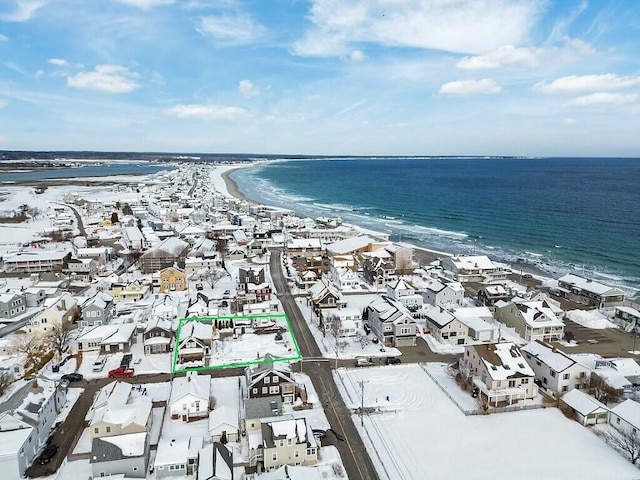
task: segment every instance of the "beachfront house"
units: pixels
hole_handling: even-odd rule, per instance
[[[534,398],[538,393],[538,388],[534,381],[535,374],[515,344],[510,342],[470,345],[465,346],[465,351],[460,361],[460,370],[464,377],[470,378],[484,405],[496,407],[510,405],[521,400]]]
[[[626,331],[628,332],[632,331],[637,328],[640,321],[640,312],[636,309],[629,306],[616,306],[615,308],[614,321],[619,325]]]
[[[432,278],[423,289],[422,294],[424,303],[438,307],[447,308],[455,306],[462,306],[464,299],[464,288],[460,282],[449,282],[443,283]]]
[[[480,255],[469,256],[465,255],[447,256],[441,259],[441,265],[446,274],[455,280],[464,283],[469,282],[488,283],[505,280],[507,276],[507,272],[505,269],[491,261],[487,256]]]
[[[422,307],[423,303],[423,298],[410,283],[402,279],[399,279],[387,284],[387,296],[396,300],[405,306],[409,310],[413,312]]]
[[[595,307],[599,309],[621,305],[625,299],[625,293],[620,289],[603,284],[587,278],[572,274],[568,274],[558,279],[558,291],[566,298],[572,301]]]
[[[528,301],[516,296],[511,301],[507,302],[500,301],[495,304],[495,318],[500,322],[514,329],[525,340],[531,342],[538,340],[549,342],[561,340],[564,336],[565,323],[561,320],[564,312],[553,300],[533,301]]]
[[[589,368],[577,362],[563,352],[553,347],[538,340],[525,345],[521,350],[527,362],[535,373],[536,381],[546,390],[557,396],[561,395],[573,389],[588,389],[591,373]]]

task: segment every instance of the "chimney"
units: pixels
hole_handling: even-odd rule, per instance
[[[66,310],[66,301],[65,299],[61,299],[60,304],[60,309],[62,310]]]

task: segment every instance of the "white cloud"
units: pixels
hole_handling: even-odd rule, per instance
[[[355,50],[351,52],[350,57],[351,61],[356,62],[357,62],[361,61],[365,59],[365,57],[364,53],[360,50]]]
[[[68,86],[75,88],[102,92],[107,93],[129,93],[139,87],[137,80],[139,75],[122,66],[105,64],[96,66],[93,72],[81,72],[73,76],[67,76],[67,82]]]
[[[52,58],[47,61],[47,63],[58,66],[68,66],[68,62],[66,60],[62,59]]]
[[[565,106],[570,107],[595,107],[622,106],[636,103],[639,97],[638,94],[628,94],[604,92],[595,93],[575,98],[566,103]]]
[[[309,56],[346,56],[351,51],[350,44],[364,42],[397,47],[411,47],[465,53],[483,53],[497,48],[502,45],[518,45],[526,39],[545,2],[537,0],[450,0],[443,1],[423,0],[355,0],[348,2],[341,0],[313,0],[309,18],[313,26],[293,48],[293,54]]]
[[[536,91],[549,94],[557,93],[570,94],[608,90],[613,90],[626,88],[640,84],[640,76],[629,76],[623,77],[611,73],[600,75],[588,75],[578,76],[574,75],[559,78],[550,83],[542,82],[537,83],[533,88]]]
[[[260,89],[256,86],[249,80],[241,80],[238,85],[238,90],[241,95],[246,98],[250,98],[258,96],[260,93]]]
[[[5,108],[8,104],[9,103],[5,100],[0,99],[0,109]]]
[[[498,93],[503,89],[494,80],[487,78],[479,80],[462,80],[445,83],[439,89],[438,93],[445,95],[456,96],[460,96],[482,94],[494,94]]]
[[[178,118],[193,118],[209,120],[224,120],[241,118],[248,115],[248,111],[242,107],[232,106],[205,105],[203,104],[193,104],[187,105],[182,104],[167,108],[164,111],[165,115],[174,116]]]
[[[456,66],[461,69],[471,70],[488,69],[494,69],[512,65],[520,65],[528,67],[535,67],[539,65],[539,55],[542,49],[534,48],[518,48],[512,45],[505,45],[484,55],[465,57],[458,61]]]
[[[9,39],[6,35],[0,34],[0,42],[7,42]]]
[[[0,20],[10,22],[24,22],[29,20],[35,13],[39,9],[47,4],[49,0],[14,0],[13,2],[16,8],[13,12],[0,14]]]
[[[143,10],[148,10],[152,8],[160,6],[164,6],[173,4],[175,0],[117,0],[118,2],[139,8]]]
[[[235,14],[226,14],[219,16],[212,16],[202,17],[196,30],[203,35],[211,37],[217,40],[222,44],[231,45],[236,45],[251,44],[263,38],[266,33],[266,28],[252,19],[249,15],[241,13]]]

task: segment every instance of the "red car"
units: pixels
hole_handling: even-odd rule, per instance
[[[134,369],[132,369],[122,366],[121,366],[117,368],[109,371],[108,376],[110,378],[119,378],[130,377],[134,375]]]

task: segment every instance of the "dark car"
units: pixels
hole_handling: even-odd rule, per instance
[[[400,358],[396,357],[387,357],[386,360],[386,364],[389,365],[393,365],[400,364],[401,362]]]
[[[40,455],[38,461],[41,465],[49,463],[54,457],[58,450],[58,446],[54,444],[48,444],[44,449]]]
[[[73,382],[83,380],[83,375],[79,373],[75,372],[67,374],[61,376],[61,380],[66,380],[70,382]]]

